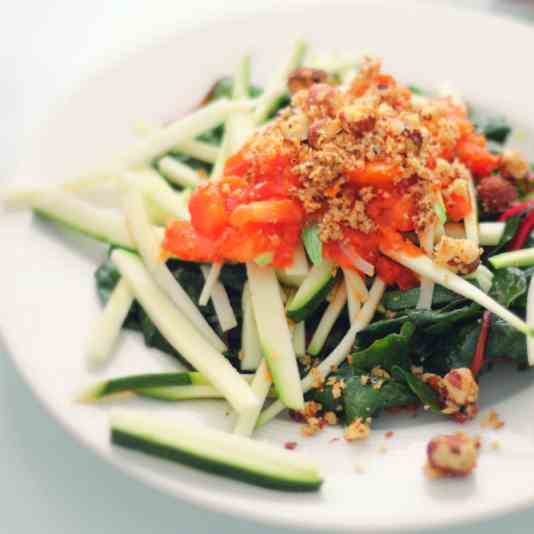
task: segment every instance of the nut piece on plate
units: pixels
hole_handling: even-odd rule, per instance
[[[515,179],[525,179],[529,170],[529,166],[528,162],[525,158],[518,150],[507,149],[503,151],[501,158],[500,170],[505,175]]]
[[[480,200],[483,208],[486,213],[499,213],[504,211],[510,207],[517,200],[518,196],[517,190],[514,185],[500,175],[491,175],[480,180],[477,189]]]
[[[480,441],[478,437],[473,438],[463,432],[459,432],[449,435],[443,435],[435,437],[428,443],[427,450],[427,462],[424,469],[426,475],[429,479],[448,477],[465,477],[469,475],[477,465],[478,453],[480,446]]]
[[[436,262],[454,272],[461,274],[468,274],[476,270],[480,262],[480,255],[482,251],[478,246],[469,240],[465,239],[455,239],[447,236],[443,236],[435,248],[435,256]]]
[[[311,68],[299,68],[290,73],[288,80],[288,88],[291,94],[294,94],[301,90],[310,88],[314,84],[327,82],[328,76],[327,71]]]
[[[447,373],[443,378],[438,375],[431,373],[426,373],[422,375],[422,380],[429,385],[439,394],[442,407],[442,414],[450,415],[459,422],[464,422],[474,417],[478,412],[478,401],[479,387],[470,369],[466,368],[456,368]]]
[[[370,430],[369,424],[361,418],[358,418],[345,428],[344,436],[345,440],[349,442],[354,441],[365,440],[369,436]]]

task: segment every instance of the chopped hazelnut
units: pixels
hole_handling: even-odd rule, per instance
[[[464,477],[470,474],[476,466],[480,444],[478,438],[471,438],[468,434],[461,432],[450,435],[443,435],[433,438],[429,443],[427,447],[427,463],[425,467],[426,474],[429,478],[450,477]]]
[[[500,170],[501,168],[502,173],[515,179],[523,179],[527,176],[529,169],[529,165],[526,159],[518,150],[507,149],[502,152]]]
[[[468,274],[476,269],[480,262],[481,249],[471,241],[466,239],[455,239],[447,236],[443,236],[435,248],[435,257],[437,262],[442,265],[457,273],[464,274]]]
[[[288,80],[288,88],[291,94],[294,94],[303,89],[308,89],[314,84],[326,82],[328,78],[327,72],[323,70],[310,68],[299,68],[290,73]]]
[[[344,436],[345,440],[350,442],[353,441],[362,440],[366,439],[369,435],[370,431],[369,425],[364,422],[362,418],[358,418],[345,428]]]
[[[504,211],[510,207],[518,199],[518,192],[514,185],[500,175],[492,175],[482,178],[479,182],[477,188],[478,194],[483,208],[486,213],[499,213]]]

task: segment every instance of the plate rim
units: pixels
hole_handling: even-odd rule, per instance
[[[20,377],[25,383],[33,397],[40,402],[46,413],[58,423],[62,429],[78,443],[130,478],[162,493],[207,510],[212,510],[236,519],[241,518],[272,526],[320,531],[366,533],[377,533],[376,527],[371,524],[355,525],[344,523],[327,524],[316,519],[312,521],[300,516],[291,517],[272,515],[263,507],[248,507],[243,503],[234,503],[229,507],[218,491],[197,487],[192,490],[185,485],[176,486],[170,492],[155,480],[136,471],[135,465],[109,455],[96,446],[62,416],[61,412],[33,382],[30,372],[11,348],[6,334],[0,332],[5,350]],[[96,79],[105,76],[109,71],[141,54],[156,50],[178,39],[202,32],[223,24],[238,23],[254,20],[263,15],[280,15],[306,9],[319,10],[326,8],[321,0],[309,0],[298,5],[261,8],[252,13],[224,14],[218,18],[187,28],[166,32],[148,43],[135,44],[126,50],[120,49],[109,58],[100,58],[97,65],[90,73],[80,77],[73,86],[54,95],[46,112],[41,114],[33,132],[21,140],[22,150],[17,150],[17,159],[14,164],[15,174],[20,162],[20,154],[26,153],[24,148],[33,147],[34,141],[42,130],[61,108],[63,100],[73,97],[87,84]],[[527,31],[534,42],[534,27],[529,23],[509,15],[484,12],[473,6],[444,4],[435,4],[422,0],[403,0],[393,6],[389,0],[336,0],[328,5],[330,9],[353,9],[358,5],[375,10],[388,8],[398,10],[401,5],[410,5],[434,14],[441,12],[448,15],[460,13],[475,20],[484,19],[513,27],[520,31]],[[522,511],[534,506],[531,495],[510,503],[493,506],[490,511],[468,513],[450,520],[429,518],[424,525],[415,519],[400,525],[380,526],[380,532],[406,532],[441,527],[449,527],[487,521],[509,513]]]

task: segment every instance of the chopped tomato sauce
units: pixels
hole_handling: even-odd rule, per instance
[[[301,163],[295,143],[287,142],[275,151],[267,143],[264,151],[253,143],[256,137],[267,134],[259,132],[249,143],[226,161],[223,178],[202,184],[192,195],[189,204],[191,221],[173,221],[167,228],[163,245],[164,252],[186,260],[209,262],[216,261],[249,262],[266,253],[272,253],[274,267],[290,266],[296,248],[300,241],[303,228],[324,215],[324,211],[308,215],[300,196],[294,194],[302,185],[295,167]],[[413,273],[385,256],[382,252],[395,249],[414,256],[423,252],[406,237],[415,232],[420,203],[417,197],[410,193],[410,184],[416,184],[418,177],[409,173],[403,175],[404,183],[398,179],[402,169],[399,163],[405,155],[400,148],[399,154],[362,157],[358,166],[350,159],[338,167],[344,180],[332,181],[320,191],[320,196],[335,201],[341,197],[352,204],[363,197],[360,192],[371,190],[364,203],[365,216],[371,221],[365,232],[353,229],[363,227],[343,222],[342,237],[324,241],[323,251],[326,258],[343,267],[355,269],[354,258],[358,256],[375,267],[376,272],[388,284],[397,284],[402,290],[418,285],[419,281]],[[406,135],[407,143],[417,147],[423,142],[421,131],[427,132],[438,148],[421,161],[415,172],[437,172],[440,157],[450,163],[458,159],[478,178],[492,173],[500,165],[500,159],[487,150],[485,137],[477,135],[464,107],[449,98],[433,100],[440,112],[423,114],[422,130],[416,131],[402,125],[396,135]],[[371,91],[390,95],[385,113],[395,113],[409,108],[411,93],[391,76],[378,72],[373,76],[356,80],[346,93],[355,100]],[[471,210],[470,201],[461,195],[452,193],[445,200],[448,219],[460,222]],[[333,87],[331,91],[311,92],[303,105],[310,105],[310,99],[324,99],[313,103],[316,109],[331,110],[316,122],[320,126],[321,120],[332,120],[335,101],[326,101],[337,92]],[[356,140],[373,128],[373,122],[354,111],[345,115],[353,120],[352,132]],[[310,130],[310,139],[303,142],[307,148],[314,147]],[[445,189],[449,182],[431,186]]]

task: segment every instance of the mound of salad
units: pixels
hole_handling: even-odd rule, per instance
[[[139,331],[147,345],[168,353],[189,370],[118,377],[91,385],[79,397],[88,403],[124,393],[169,402],[205,398],[225,398],[237,414],[233,434],[135,411],[113,410],[110,435],[114,443],[256,484],[284,490],[318,490],[323,479],[313,461],[296,452],[251,439],[253,432],[287,409],[307,437],[330,425],[342,425],[346,441],[366,439],[374,418],[382,412],[421,406],[458,424],[477,416],[480,377],[501,360],[509,360],[522,370],[534,364],[534,290],[530,280],[534,272],[532,176],[528,160],[506,144],[512,129],[501,115],[482,112],[447,90],[426,90],[404,84],[383,70],[381,60],[366,56],[356,61],[335,55],[310,56],[300,40],[263,89],[250,84],[250,57],[242,58],[233,77],[217,81],[192,113],[157,128],[143,127],[136,144],[99,170],[49,189],[15,190],[5,199],[11,206],[31,208],[36,214],[109,244],[109,255],[96,272],[96,285],[104,308],[90,334],[85,350],[92,367],[109,364],[122,329]],[[459,433],[435,438],[428,446],[431,476],[467,474],[474,466],[479,442]],[[115,188],[119,199],[117,211],[105,210],[87,200],[86,193],[103,186]]]

